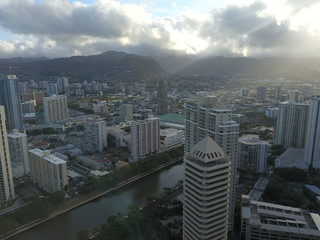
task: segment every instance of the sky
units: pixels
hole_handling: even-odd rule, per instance
[[[50,58],[97,54],[107,51],[121,51],[148,56],[155,56],[162,57],[174,55],[219,56],[270,57],[320,57],[320,0],[172,0],[161,0],[157,1],[149,0],[0,0],[0,58],[23,57],[45,57]]]

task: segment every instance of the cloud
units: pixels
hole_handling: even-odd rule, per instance
[[[98,0],[90,5],[78,2],[70,2],[66,0],[47,0],[37,3],[33,0],[0,0],[0,27],[18,37],[14,40],[0,40],[0,56],[5,57],[34,57],[38,56],[53,57],[62,57],[74,55],[86,55],[95,54],[110,50],[124,51],[146,55],[163,55],[175,53],[206,55],[251,56],[315,56],[319,49],[319,29],[310,28],[310,22],[299,20],[304,14],[315,6],[313,1],[304,1],[304,5],[298,0],[279,0],[279,4],[285,11],[279,12],[273,1],[252,1],[239,5],[226,5],[217,9],[212,9],[211,15],[188,8],[184,8],[178,17],[157,17],[148,12],[143,5],[123,3],[113,0]]]

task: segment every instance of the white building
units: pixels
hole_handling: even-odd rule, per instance
[[[106,125],[105,121],[97,120],[89,120],[84,123],[84,129],[86,145],[88,150],[93,151],[103,151],[104,147],[107,147],[107,138]]]
[[[296,101],[294,102],[299,102],[299,90],[291,90],[290,93],[289,101],[290,99]]]
[[[65,186],[68,185],[67,166],[67,162],[53,155],[51,155],[49,150],[45,151],[38,149],[29,150],[29,157],[31,177],[34,183],[37,183],[41,188],[50,193],[58,191],[63,191]]]
[[[278,100],[280,99],[281,95],[281,86],[275,86],[274,93],[274,98]]]
[[[124,124],[122,125],[110,126],[106,127],[107,134],[110,134],[115,137],[115,145],[118,147],[125,147],[129,149],[131,148],[131,133],[127,131],[126,132],[126,127],[130,127],[130,125]]]
[[[64,77],[59,77],[57,81],[57,84],[58,94],[66,93],[68,85],[68,78]]]
[[[317,100],[315,100],[311,101],[310,106],[308,122],[308,127],[309,127],[306,139],[305,152],[305,154],[304,161],[308,163],[313,167],[319,170],[320,166],[320,96],[318,96]]]
[[[172,128],[170,128],[166,129],[160,130],[160,148],[165,150],[168,149],[178,146],[182,145],[183,144],[185,140],[184,136],[184,132],[185,131]]]
[[[93,110],[95,114],[107,114],[109,109],[108,108],[108,102],[106,101],[102,101],[96,104],[93,104]]]
[[[47,86],[47,95],[49,96],[58,95],[58,85],[54,83],[49,83]]]
[[[233,228],[234,210],[236,187],[237,155],[239,130],[239,126],[236,122],[232,121],[232,114],[231,109],[218,105],[218,98],[213,96],[193,96],[187,100],[186,105],[185,134],[185,152],[189,152],[193,146],[207,136],[210,136],[223,150],[226,155],[230,157],[231,165],[231,173],[229,207],[229,229],[231,232]]]
[[[131,135],[131,161],[135,161],[150,154],[158,152],[160,148],[160,120],[157,118],[149,118],[144,120],[131,122],[131,129],[130,127]]]
[[[184,160],[185,168],[184,191],[183,222],[183,240],[210,240],[227,239],[228,225],[228,207],[230,176],[230,159],[224,153],[221,147],[209,137],[206,137],[193,147],[190,152],[186,152]]]
[[[243,170],[247,172],[256,173],[263,173],[266,169],[267,159],[268,143],[269,142],[260,140],[258,136],[252,135],[246,135],[240,138],[239,137],[238,146],[238,159],[239,169]]]
[[[0,205],[4,205],[8,203],[10,203],[11,200],[15,198],[14,184],[13,181],[12,171],[11,167],[10,154],[7,137],[7,132],[5,122],[5,113],[4,106],[0,106],[0,162],[1,166],[0,171]]]
[[[249,89],[247,88],[242,88],[241,90],[240,88],[240,92],[239,96],[244,97],[248,97],[249,95]]]
[[[10,152],[11,163],[13,174],[16,178],[22,177],[23,175],[28,174],[30,173],[30,169],[29,165],[27,143],[27,135],[24,133],[19,132],[17,129],[13,129],[13,131],[12,132],[8,134],[8,140]]]
[[[290,147],[299,148],[304,148],[305,144],[306,137],[307,131],[307,123],[309,107],[309,104],[305,103],[296,103],[291,100],[289,101],[283,102],[279,104],[279,114],[277,119],[276,136],[275,143],[281,145],[286,149]]]
[[[271,118],[277,118],[279,113],[279,108],[267,108],[265,112],[266,117]]]
[[[120,105],[120,121],[123,122],[129,121],[133,120],[133,106],[130,104],[124,104]]]
[[[269,240],[289,240],[293,239],[302,240],[306,239],[311,240],[316,240],[320,239],[320,218],[319,214],[311,213],[307,210],[280,205],[250,200],[249,196],[245,195],[242,195],[241,222],[241,235],[247,240],[258,240],[262,239]]]
[[[59,95],[59,96],[46,97],[43,99],[44,115],[46,124],[47,123],[52,123],[63,120],[67,118],[68,118],[68,116],[67,97],[63,95]]]

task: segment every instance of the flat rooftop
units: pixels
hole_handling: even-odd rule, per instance
[[[275,161],[275,167],[282,168],[297,168],[307,170],[309,166],[309,164],[308,163],[304,161],[304,156],[305,150],[300,148],[288,148],[285,152],[280,155]]]
[[[66,162],[66,161],[58,157],[51,154],[50,155],[50,151],[43,151],[39,149],[33,149],[28,151],[50,162],[56,165],[61,164],[67,163]],[[47,156],[44,154],[47,153]]]

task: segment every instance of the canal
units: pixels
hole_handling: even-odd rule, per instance
[[[134,182],[118,190],[77,208],[54,218],[8,239],[11,240],[62,240],[66,239],[71,240],[76,239],[76,235],[79,230],[84,229],[92,230],[93,228],[98,227],[105,223],[108,217],[119,213],[126,215],[130,206],[135,205],[140,207],[144,205],[148,196],[158,195],[162,192],[164,187],[173,187],[178,181],[183,179],[183,162],[169,167],[168,167]]]

